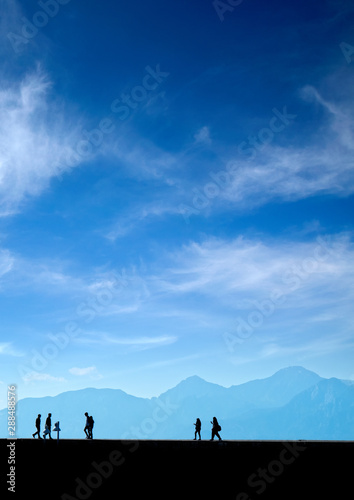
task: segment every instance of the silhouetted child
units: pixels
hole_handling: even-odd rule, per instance
[[[46,420],[44,433],[43,434],[44,440],[49,433],[49,439],[53,439],[51,437],[51,413],[48,413],[48,416]]]
[[[201,432],[200,434],[201,428],[201,422],[199,418],[197,418],[196,421],[196,423],[194,423],[195,429],[195,435],[194,439],[195,441],[198,433],[199,436],[199,440],[201,440]]]
[[[212,435],[211,440],[214,440],[215,435],[216,436],[221,440],[221,438],[219,434],[219,431],[221,431],[221,427],[218,422],[216,418],[217,417],[213,417],[213,421],[209,423],[213,424],[212,425]]]
[[[41,418],[41,414],[38,414],[37,418],[36,419],[35,424],[37,431],[33,434],[33,438],[35,438],[36,435],[38,435],[38,439],[43,439],[40,436],[40,432]]]

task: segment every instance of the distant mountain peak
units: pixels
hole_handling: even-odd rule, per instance
[[[224,387],[218,384],[211,382],[209,382],[202,378],[197,375],[193,375],[188,377],[180,382],[175,388],[180,387],[187,388],[185,387],[196,388],[210,389],[213,388],[220,388],[224,389]]]
[[[186,382],[191,383],[191,382],[193,383],[206,382],[206,381],[197,375],[192,375],[181,381],[181,383]]]
[[[217,384],[209,382],[200,377],[196,375],[192,375],[183,380],[174,387],[168,390],[158,397],[165,397],[167,396],[172,397],[179,401],[187,397],[199,397],[213,394],[216,391],[222,390],[220,391],[226,390],[225,388]]]
[[[286,367],[281,369],[276,372],[273,376],[275,376],[279,374],[311,374],[315,375],[319,377],[319,375],[312,371],[305,368],[304,367],[295,365],[295,366]]]

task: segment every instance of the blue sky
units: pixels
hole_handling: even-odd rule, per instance
[[[48,0],[44,2],[1,0],[0,177],[0,382],[3,389],[0,405],[5,406],[6,385],[18,383],[18,397],[51,395],[85,387],[115,387],[140,396],[154,396],[193,374],[226,386],[268,376],[288,365],[302,365],[326,377],[354,379],[353,292],[353,263],[354,123],[353,119],[354,11],[352,1],[238,1],[108,1]]]

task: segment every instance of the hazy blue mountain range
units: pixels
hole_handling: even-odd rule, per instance
[[[301,367],[290,367],[279,371],[270,377],[226,388],[194,376],[188,378],[159,396],[149,399],[136,397],[115,389],[87,389],[62,393],[55,397],[27,398],[19,401],[17,405],[17,437],[30,437],[35,430],[34,421],[39,412],[42,416],[42,429],[48,412],[52,412],[52,424],[59,419],[62,438],[84,438],[85,410],[95,418],[94,437],[105,439],[133,438],[148,439],[188,439],[194,437],[194,422],[198,416],[202,422],[202,439],[210,439],[210,420],[216,415],[222,427],[221,435],[225,439],[289,439],[354,440],[354,384],[349,381],[322,378],[316,374]],[[0,410],[1,437],[7,437],[6,410]]]

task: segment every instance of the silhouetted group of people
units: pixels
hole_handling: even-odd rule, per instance
[[[48,413],[48,415],[45,424],[45,428],[43,433],[43,437],[45,440],[48,435],[49,435],[49,439],[52,439],[51,434],[51,413]],[[38,439],[43,439],[40,435],[41,419],[41,414],[38,414],[37,418],[36,419],[35,424],[37,431],[32,435],[34,439],[36,435],[38,435]]]
[[[212,430],[211,441],[213,441],[215,436],[220,440],[221,440],[219,433],[221,431],[221,427],[218,422],[216,417],[213,417],[213,420],[209,422],[212,424]],[[197,438],[197,434],[199,436],[199,440],[201,440],[201,420],[197,417],[195,424],[194,422],[195,430],[195,435],[194,440],[198,439]]]
[[[93,434],[94,420],[92,416],[89,416],[87,412],[85,413],[86,419],[86,423],[84,429],[85,434],[87,439],[93,439]],[[45,428],[43,433],[43,437],[45,440],[48,435],[50,440],[52,439],[51,434],[51,418],[52,414],[49,412],[45,424]],[[40,435],[41,419],[41,414],[38,414],[35,422],[35,426],[37,431],[32,435],[34,439],[37,434],[39,439],[43,439]],[[54,428],[54,431],[59,429]]]
[[[87,439],[93,439],[93,433],[94,421],[92,415],[91,417],[86,411],[85,414],[86,420],[84,430]],[[209,422],[212,424],[212,428],[211,441],[213,441],[216,435],[220,441],[221,439],[219,433],[221,430],[221,426],[220,426],[216,417],[213,417],[213,420]],[[44,440],[48,435],[51,440],[51,413],[48,413],[43,434]],[[39,439],[43,439],[40,435],[41,419],[41,414],[38,414],[36,419],[35,424],[37,431],[32,435],[34,439],[37,434]],[[201,421],[198,417],[194,423],[195,429],[195,435],[194,440],[196,440],[198,435],[201,441]]]

